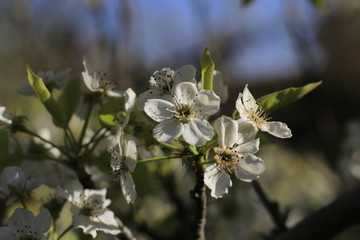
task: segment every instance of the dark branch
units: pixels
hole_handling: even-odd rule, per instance
[[[287,228],[285,224],[286,216],[287,215],[283,215],[280,213],[278,203],[273,201],[270,201],[266,195],[266,194],[260,185],[258,181],[253,181],[252,184],[253,187],[260,200],[268,212],[273,222],[275,223],[276,227],[272,235],[276,235],[286,230]]]
[[[360,223],[360,187],[344,194],[328,205],[312,213],[295,226],[277,237],[276,240],[308,240],[331,239],[340,233],[344,230],[357,223]]]

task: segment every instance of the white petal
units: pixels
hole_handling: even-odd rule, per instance
[[[275,122],[267,122],[261,125],[260,130],[270,133],[270,134],[279,138],[288,138],[292,137],[292,135],[291,131],[285,123],[279,122],[273,121]]]
[[[213,89],[217,96],[218,95],[220,97],[221,101],[221,103],[225,103],[227,101],[228,97],[228,86],[223,84],[225,83],[223,81],[222,75],[219,71],[215,70],[214,69],[213,78]]]
[[[43,209],[35,218],[34,225],[33,225],[38,233],[44,233],[48,231],[50,227],[52,222],[52,218],[48,209]]]
[[[126,149],[125,152],[126,159],[125,160],[126,165],[131,172],[133,172],[135,169],[137,161],[137,151],[136,144],[133,140],[129,140],[127,143]]]
[[[238,153],[244,154],[247,153],[255,153],[259,151],[259,146],[260,142],[259,139],[255,139],[248,142],[242,144],[235,148],[235,149],[237,152]]]
[[[258,131],[258,130],[253,124],[250,120],[246,119],[239,119],[237,120],[239,125],[238,128],[238,138],[237,142],[239,143],[243,143],[254,139]]]
[[[157,141],[162,142],[168,142],[173,139],[181,136],[184,130],[184,127],[182,123],[181,123],[176,119],[168,119],[170,120],[165,120],[159,123],[153,130],[153,136]]]
[[[218,135],[218,142],[220,146],[221,147],[225,148],[226,147],[232,147],[236,142],[237,144],[238,136],[238,127],[239,125],[237,121],[225,116],[223,116],[215,120],[214,124],[214,128]]]
[[[183,133],[182,135],[185,141],[191,145],[198,146],[200,146],[204,144],[207,140],[211,140],[213,136],[213,130],[211,126],[207,120],[203,119],[195,118],[197,119],[192,119],[187,123],[184,124],[184,128]]]
[[[96,229],[105,233],[113,235],[116,235],[122,232],[121,231],[119,228],[117,223],[113,212],[111,211],[106,211],[96,217],[96,219],[97,223],[95,225]]]
[[[125,109],[128,111],[134,107],[135,106],[136,98],[136,93],[130,88],[128,88],[125,92]]]
[[[210,116],[218,112],[218,111],[220,107],[220,98],[216,95],[214,91],[210,90],[200,90],[197,95],[196,99],[195,100],[195,106],[201,116]]]
[[[183,82],[191,82],[195,83],[196,69],[194,66],[190,65],[184,65],[176,70],[174,73],[173,80],[176,84]]]
[[[5,185],[10,185],[16,188],[17,189],[21,190],[25,188],[25,184],[26,178],[25,180],[25,175],[22,169],[18,167],[5,167],[1,174],[1,183]]]
[[[219,169],[217,165],[216,164],[212,164],[206,168],[204,176],[204,182],[211,191],[211,196],[215,198],[221,198],[223,195],[228,193],[228,188],[232,186],[232,182],[229,175],[223,169]]]
[[[193,83],[187,82],[183,82],[176,85],[173,92],[174,96],[176,103],[187,105],[193,105],[197,95],[198,91],[195,84]]]
[[[83,63],[85,70],[85,72],[82,72],[82,76],[85,84],[88,89],[93,92],[96,92],[103,91],[103,90],[99,88],[99,83],[92,75],[93,73],[91,69],[87,64],[86,60],[84,57]]]
[[[171,113],[170,111],[174,109],[174,105],[170,102],[160,99],[149,99],[145,104],[144,109],[145,113],[154,120],[158,122],[160,122],[166,119],[170,119],[173,115],[172,111]]]
[[[150,99],[154,99],[156,98],[163,99],[161,96],[163,95],[163,91],[162,91],[158,89],[152,88],[145,91],[140,94],[139,95],[136,101],[136,105],[138,109],[142,111],[144,110],[145,102]],[[171,101],[171,97],[170,96],[169,101]],[[163,100],[167,100],[169,99],[165,99]]]
[[[72,223],[75,229],[76,228],[80,228],[82,229],[84,234],[90,234],[94,239],[97,235],[97,230],[96,226],[93,226],[97,223],[92,221],[91,221],[89,217],[82,215],[78,214],[74,214],[73,210],[73,220]],[[73,207],[71,208],[73,209]]]
[[[120,182],[122,191],[127,203],[134,203],[135,199],[136,199],[137,195],[134,182],[130,172],[127,172],[120,176]]]
[[[239,95],[236,101],[236,108],[240,115],[240,117],[247,117],[247,112],[248,110],[255,111],[257,110],[258,106],[256,103],[256,101],[248,89],[247,84],[244,89],[243,93],[239,93]]]
[[[11,240],[15,239],[12,237],[17,235],[17,234],[15,229],[8,227],[0,227],[0,240]]]
[[[12,122],[11,117],[6,108],[7,107],[1,106],[0,107],[0,125],[5,124],[3,125],[8,125],[12,124]]]
[[[235,165],[234,164],[234,169],[236,177],[241,180],[246,182],[250,182],[258,178],[265,170],[265,165],[264,161],[260,158],[259,158],[252,154],[246,154],[239,158],[239,162]]]

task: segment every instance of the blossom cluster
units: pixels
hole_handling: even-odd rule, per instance
[[[21,167],[9,166],[3,169],[0,176],[0,198],[5,199],[7,206],[21,201],[25,208],[17,208],[7,223],[7,227],[0,228],[0,239],[45,239],[45,234],[52,224],[50,212],[44,207],[36,217],[26,209],[26,198],[31,197],[32,191],[44,184],[55,191],[54,196],[57,201],[69,203],[72,214],[72,227],[81,229],[84,234],[88,234],[95,238],[98,231],[112,235],[117,235],[123,232],[118,216],[110,207],[111,200],[106,198],[108,182],[103,188],[96,187],[95,175],[86,164],[88,159],[92,156],[105,151],[109,160],[109,172],[100,174],[111,176],[114,183],[118,183],[127,203],[134,203],[137,197],[133,174],[137,164],[173,158],[190,159],[194,168],[201,169],[204,183],[209,189],[212,197],[220,198],[227,194],[232,184],[231,175],[245,182],[255,181],[265,170],[265,161],[255,155],[259,150],[260,140],[256,137],[259,130],[280,138],[288,138],[293,135],[285,123],[269,120],[266,113],[250,92],[247,85],[239,95],[234,105],[239,117],[237,118],[221,115],[220,106],[228,100],[228,89],[217,69],[212,72],[212,89],[204,89],[196,77],[197,69],[191,65],[185,65],[175,70],[164,68],[153,73],[150,77],[148,89],[138,95],[130,88],[125,91],[118,90],[116,84],[104,73],[92,70],[88,62],[84,60],[83,82],[88,90],[84,93],[84,104],[88,105],[88,114],[84,116],[74,110],[73,115],[78,114],[82,121],[83,127],[76,136],[69,126],[69,122],[60,118],[62,109],[57,104],[60,100],[53,99],[49,85],[66,89],[67,83],[58,84],[59,78],[68,80],[69,69],[62,74],[47,74],[47,83],[38,76],[29,71],[31,81],[39,81],[32,86],[39,97],[46,95],[47,99],[43,103],[53,118],[54,124],[64,130],[64,145],[53,143],[50,130],[45,128],[35,132],[28,129],[23,116],[11,116],[6,107],[0,105],[0,126],[9,134],[9,144],[13,139],[11,133],[21,132],[32,136],[25,143],[15,142],[15,149],[21,148],[21,155],[28,161],[23,161]],[[152,144],[169,148],[175,152],[170,156],[153,156],[147,159],[138,159],[147,154],[141,154],[142,139],[137,139],[133,133],[135,126],[146,126],[151,129],[151,137],[155,140]],[[102,125],[96,130],[90,129],[89,122],[93,111]],[[44,161],[30,161],[33,144],[37,147],[36,151],[44,156]],[[91,184],[87,184],[82,176],[90,174]],[[85,99],[93,99],[87,103]]]

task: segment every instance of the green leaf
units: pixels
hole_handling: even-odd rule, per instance
[[[99,120],[102,125],[106,127],[110,126],[115,126],[124,120],[125,116],[126,116],[125,105],[125,101],[124,97],[118,97],[120,98],[115,98],[111,100],[107,103],[101,106],[100,110],[99,111]]]
[[[80,92],[81,83],[80,80],[74,80],[70,82],[69,82],[62,92],[58,100],[58,103],[65,115],[65,121],[67,125],[72,116],[76,110],[79,104],[81,95]]]
[[[204,51],[202,56],[200,60],[201,68],[202,77],[201,75],[202,87],[202,89],[208,90],[212,90],[213,88],[213,74],[215,66],[215,65],[210,55],[210,53],[208,49],[206,48]]]
[[[242,0],[242,6],[246,6],[254,1],[255,0]]]
[[[51,115],[53,119],[54,124],[60,127],[64,128],[66,125],[65,116],[57,102],[54,100],[50,92],[45,85],[41,77],[38,76],[33,72],[29,66],[27,66],[27,71],[29,84],[30,84],[41,101],[47,110]]]
[[[290,104],[298,100],[319,86],[322,82],[323,81],[318,81],[320,82],[311,83],[306,85],[302,87],[296,87],[298,88],[293,87],[289,88],[269,94],[258,99],[256,100],[265,111],[274,111],[285,106]]]

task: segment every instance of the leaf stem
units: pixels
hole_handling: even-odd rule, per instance
[[[73,228],[73,225],[71,225],[63,231],[59,236],[57,239],[58,240],[59,240]]]
[[[91,101],[88,106],[85,117],[85,121],[81,131],[80,136],[78,140],[78,145],[81,146],[82,144],[82,142],[86,132],[90,119],[91,114],[93,109],[94,103],[93,105],[93,101]]]
[[[183,150],[178,147],[174,146],[174,145],[162,142],[159,142],[159,144],[169,149],[177,151],[181,151]]]

